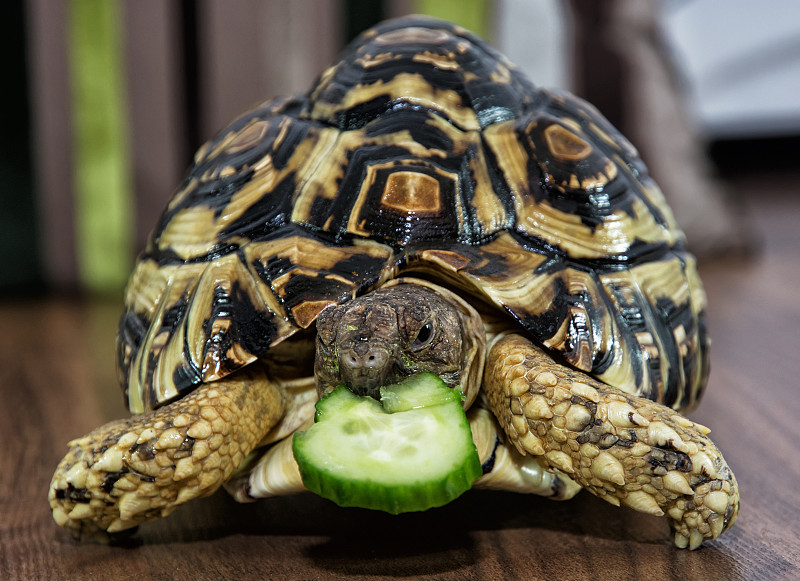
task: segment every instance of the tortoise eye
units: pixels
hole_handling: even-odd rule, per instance
[[[422,349],[428,345],[434,336],[433,322],[428,321],[419,330],[410,348],[415,351]]]

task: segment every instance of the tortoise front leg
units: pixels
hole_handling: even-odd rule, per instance
[[[178,401],[152,412],[109,423],[69,443],[70,449],[57,468],[52,479],[49,498],[54,520],[59,524],[85,536],[122,531],[146,521],[167,515],[186,501],[211,494],[223,483],[284,413],[284,402],[280,389],[252,366],[222,380],[202,386]]]
[[[615,505],[622,504],[646,513],[669,517],[676,545],[695,549],[706,539],[714,539],[734,523],[739,509],[738,487],[735,478],[718,449],[707,436],[707,429],[690,421],[671,409],[643,398],[630,395],[557,363],[529,340],[519,335],[509,334],[494,342],[487,359],[484,382],[490,406],[512,442],[521,453],[541,456],[548,465],[564,472],[589,491]]]

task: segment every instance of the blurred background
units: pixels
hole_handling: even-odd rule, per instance
[[[745,1],[673,0],[286,0],[7,0],[0,38],[6,55],[0,145],[0,294],[9,295],[75,290],[117,296],[160,211],[187,168],[197,147],[248,106],[276,95],[305,90],[350,39],[379,20],[409,13],[426,13],[456,21],[488,39],[527,72],[536,85],[566,87],[591,101],[636,145],[673,206],[694,250],[703,257],[754,251],[759,236],[748,227],[747,195],[724,178],[744,172],[791,171],[800,139],[800,4],[786,0]]]

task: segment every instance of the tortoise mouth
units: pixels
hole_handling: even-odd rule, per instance
[[[350,391],[359,396],[368,396],[380,401],[380,387],[386,384],[385,380],[376,377],[365,373],[366,374],[360,374],[348,379],[345,384]]]
[[[379,389],[396,375],[395,363],[397,359],[395,349],[384,341],[373,339],[359,341],[339,351],[339,361],[342,379],[349,389],[357,395],[368,396],[378,399],[380,398]]]

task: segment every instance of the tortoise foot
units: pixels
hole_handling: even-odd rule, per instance
[[[519,453],[539,456],[552,468],[562,471],[592,493],[616,505],[624,505],[645,513],[669,518],[677,547],[695,549],[706,539],[714,539],[734,523],[739,509],[738,487],[734,476],[717,447],[707,436],[708,429],[687,419],[671,409],[643,398],[630,395],[597,381],[585,374],[565,368],[521,335],[506,335],[494,344],[487,361],[485,383],[490,406]]]
[[[51,484],[49,499],[54,521],[80,536],[99,538],[135,527],[142,522],[167,515],[188,500],[211,494],[224,482],[282,414],[281,394],[269,384],[243,373],[229,379],[202,387],[184,398],[154,412],[111,422],[69,443],[69,450],[56,469]]]

